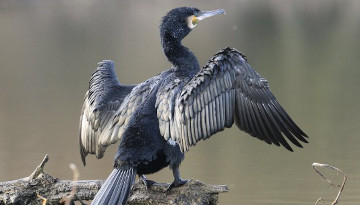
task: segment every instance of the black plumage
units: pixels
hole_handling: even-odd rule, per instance
[[[171,68],[148,80],[137,85],[121,85],[117,79],[114,70],[114,64],[110,61],[102,61],[90,80],[90,87],[85,96],[80,122],[80,144],[81,156],[84,163],[87,153],[96,154],[97,158],[101,158],[107,146],[120,140],[120,144],[114,160],[114,170],[94,199],[93,204],[125,204],[136,174],[140,176],[156,172],[168,166],[173,170],[174,178],[173,186],[178,186],[187,182],[180,178],[179,167],[185,151],[202,139],[206,139],[225,128],[231,127],[234,123],[242,130],[257,138],[270,144],[281,145],[292,151],[287,139],[298,147],[302,147],[299,141],[306,143],[306,135],[293,121],[284,110],[270,91],[268,81],[257,73],[247,62],[245,57],[235,49],[227,48],[218,52],[201,70],[197,59],[192,52],[181,44],[181,40],[203,19],[219,14],[224,14],[224,10],[219,10],[204,12],[194,8],[182,7],[171,10],[162,20],[160,28],[161,43],[165,55],[172,64]]]

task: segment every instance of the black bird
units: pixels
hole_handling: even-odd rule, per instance
[[[160,28],[161,43],[165,55],[172,64],[171,68],[137,85],[122,85],[118,80],[115,73],[113,61],[101,61],[90,79],[89,89],[86,93],[81,115],[79,140],[82,160],[85,166],[85,158],[88,153],[95,154],[97,158],[101,158],[105,151],[106,147],[120,140],[120,144],[114,160],[114,169],[93,200],[93,204],[125,204],[132,185],[137,174],[146,182],[144,175],[156,172],[168,166],[173,170],[174,180],[171,186],[179,186],[187,182],[180,178],[179,167],[186,151],[202,139],[206,139],[216,133],[232,126],[235,121],[238,128],[269,144],[281,145],[292,151],[285,137],[298,147],[302,147],[299,141],[306,143],[306,135],[293,121],[278,102],[270,90],[268,81],[262,77],[248,64],[244,55],[234,49],[227,48],[215,54],[209,62],[201,69],[197,59],[192,52],[181,44],[182,39],[203,19],[226,12],[222,9],[211,11],[201,11],[195,8],[182,7],[171,10],[162,20]]]

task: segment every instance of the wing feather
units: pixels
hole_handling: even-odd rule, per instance
[[[156,76],[138,85],[121,85],[116,76],[113,62],[109,61],[102,61],[92,76],[90,82],[89,89],[85,96],[84,103],[80,120],[80,128],[79,137],[81,154],[84,165],[85,163],[85,157],[89,154],[95,154],[97,158],[102,158],[107,146],[117,142],[121,137],[128,126],[132,115],[145,99],[153,88],[160,81],[160,77]]]
[[[160,130],[172,130],[171,132],[167,131],[163,135],[166,140],[171,139],[180,145],[181,151],[187,151],[189,147],[194,145],[202,139],[206,139],[227,127],[231,127],[234,122],[242,130],[259,139],[264,141],[269,144],[281,145],[291,151],[293,151],[286,138],[296,146],[302,147],[299,141],[307,143],[306,139],[307,135],[297,126],[278,102],[270,90],[269,85],[267,80],[259,75],[247,62],[245,58],[241,53],[234,49],[226,48],[218,53],[191,79],[184,85],[180,84],[174,84],[170,85],[168,91],[171,94],[164,100],[165,92],[161,92],[158,97],[157,108],[158,115],[171,116],[171,118],[162,117],[159,121]],[[169,121],[169,123],[162,123],[161,121]]]
[[[80,151],[83,163],[85,164],[85,158],[88,153],[95,154],[100,159],[103,155],[103,151],[101,147],[101,141],[99,146],[99,140],[105,129],[111,121],[116,111],[119,109],[122,102],[125,97],[132,89],[134,85],[129,86],[120,84],[116,76],[113,61],[105,60],[97,64],[99,65],[90,79],[89,88],[85,95],[80,119],[79,134]]]

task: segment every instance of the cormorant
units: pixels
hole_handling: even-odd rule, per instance
[[[235,49],[227,48],[215,54],[209,62],[201,69],[197,59],[192,52],[181,44],[182,39],[203,19],[220,14],[225,14],[225,10],[201,11],[196,8],[182,7],[173,9],[164,16],[160,28],[161,42],[164,54],[172,64],[171,68],[137,85],[121,85],[116,76],[113,62],[108,60],[100,62],[89,83],[89,89],[86,94],[80,120],[80,132],[79,136],[81,155],[84,166],[87,153],[95,154],[97,158],[101,158],[105,151],[106,147],[120,140],[120,144],[114,160],[114,169],[93,200],[92,204],[125,204],[132,185],[137,174],[146,183],[144,175],[156,172],[168,166],[173,170],[174,180],[171,186],[179,186],[187,182],[180,178],[179,167],[186,151],[202,139],[206,139],[225,128],[230,128],[235,121],[238,128],[269,144],[281,145],[292,151],[285,137],[298,147],[302,147],[299,141],[306,143],[306,135],[293,121],[278,102],[270,90],[268,81],[257,73],[247,62],[245,56]]]

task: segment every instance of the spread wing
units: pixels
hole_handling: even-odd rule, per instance
[[[88,153],[95,154],[97,158],[101,158],[105,150],[106,146],[116,142],[119,138],[118,136],[110,138],[113,132],[111,130],[105,131],[112,125],[115,114],[119,110],[122,103],[126,97],[133,89],[135,85],[121,85],[116,76],[113,61],[106,60],[99,63],[97,68],[90,79],[89,88],[85,95],[84,102],[80,118],[79,134],[80,150],[83,163],[86,164],[85,159]]]
[[[175,142],[179,144],[182,151],[187,151],[190,146],[195,145],[200,139],[206,139],[227,127],[231,127],[234,121],[239,128],[253,136],[270,144],[282,145],[292,152],[292,149],[285,138],[289,140],[298,147],[302,147],[299,141],[306,142],[307,135],[297,126],[277,101],[269,88],[268,81],[260,76],[247,62],[243,55],[235,49],[227,48],[216,54],[203,69],[196,74],[178,93],[175,100],[170,103],[168,98],[166,103],[159,102],[162,109],[158,109],[159,124],[161,133],[169,143]],[[175,87],[168,95],[176,95]]]

